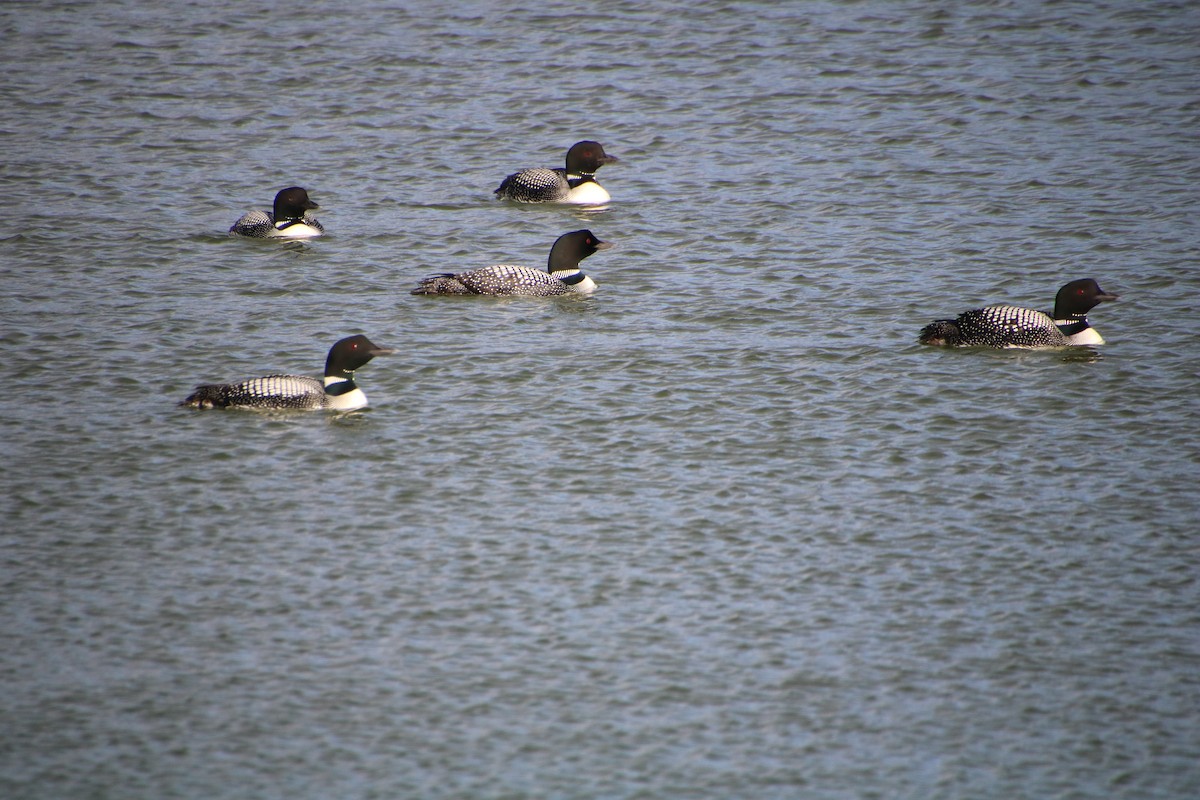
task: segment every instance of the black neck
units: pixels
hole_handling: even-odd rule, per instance
[[[581,282],[587,277],[581,270],[575,273],[564,277],[562,276],[556,276],[566,285],[572,286]]]
[[[1068,322],[1064,324],[1055,324],[1064,335],[1069,336],[1077,334],[1090,327],[1090,326],[1085,316]]]
[[[347,378],[336,383],[330,384],[325,387],[325,393],[332,396],[340,396],[353,391],[358,388],[355,382],[352,378]]]

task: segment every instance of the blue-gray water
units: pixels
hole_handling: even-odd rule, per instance
[[[1200,794],[1200,354],[1199,350],[1200,7],[1168,2],[632,2],[263,4],[33,1],[0,4],[0,306],[8,379],[0,400],[4,531],[0,540],[0,793],[4,798],[1192,798]],[[994,301],[1048,307],[1062,282],[1087,275],[1122,297],[1091,314],[1109,345],[1066,352],[947,352],[914,344],[926,321]],[[357,331],[399,351],[359,373],[373,406],[354,415],[191,412],[174,406],[196,384],[282,370],[318,373],[330,343]],[[601,287],[590,301],[436,300],[407,294],[425,273],[505,262],[540,266],[559,233],[585,226],[618,246],[584,262]],[[560,164],[567,145],[593,137],[623,160],[599,173],[616,202],[602,213],[497,204],[490,191],[516,167]],[[330,236],[304,244],[232,240],[224,233],[236,217],[294,183],[309,188]]]

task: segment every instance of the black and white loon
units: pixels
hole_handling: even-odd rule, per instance
[[[1006,305],[996,305],[964,312],[953,320],[939,320],[931,323],[921,330],[918,339],[921,344],[957,347],[1028,348],[1104,344],[1104,339],[1087,321],[1087,313],[1101,302],[1117,300],[1119,295],[1105,293],[1094,279],[1082,279],[1068,282],[1058,291],[1052,316],[1033,309]]]
[[[459,273],[443,273],[426,278],[411,293],[417,295],[463,295],[528,296],[546,297],[576,293],[588,295],[596,289],[596,283],[581,271],[580,261],[598,251],[611,248],[613,244],[599,240],[588,230],[578,230],[560,236],[551,248],[546,272],[531,267],[511,265],[495,265]]]
[[[367,406],[367,397],[354,381],[354,372],[376,356],[391,353],[390,349],[377,347],[365,335],[356,335],[339,340],[328,352],[323,380],[305,376],[275,374],[245,380],[238,383],[200,386],[179,405],[197,408],[306,409],[353,410]]]
[[[272,212],[257,210],[248,212],[238,219],[230,229],[229,233],[254,238],[309,238],[323,235],[324,229],[320,222],[305,212],[320,207],[310,199],[306,190],[300,187],[289,187],[278,192],[275,198]]]
[[[493,193],[502,199],[528,203],[562,203],[594,206],[608,203],[612,197],[595,179],[595,174],[602,165],[617,162],[617,158],[606,154],[601,144],[593,141],[581,141],[572,146],[566,153],[566,168],[536,168],[524,169],[505,178]]]

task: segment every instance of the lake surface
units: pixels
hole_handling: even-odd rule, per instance
[[[12,381],[0,399],[4,531],[0,538],[0,796],[7,798],[1192,798],[1200,795],[1200,276],[1200,5],[1162,2],[696,2],[359,4],[105,3],[42,0],[1,5],[0,335]],[[1042,352],[940,350],[915,344],[925,322],[993,302],[1050,307],[1059,285],[1087,276],[1121,297],[1090,315],[1107,346]],[[318,374],[332,341],[358,331],[398,351],[359,372],[372,407],[352,415],[195,412],[175,406],[197,384],[280,371]],[[583,262],[601,289],[588,300],[414,298],[407,292],[425,274],[507,262],[542,266],[556,236],[584,226],[617,246]],[[516,168],[560,164],[569,144],[588,137],[622,160],[599,173],[615,200],[605,211],[503,205],[490,192]],[[304,244],[231,239],[228,225],[290,184],[307,187],[330,235]]]

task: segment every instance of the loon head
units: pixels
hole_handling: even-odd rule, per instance
[[[585,229],[571,232],[564,234],[558,238],[552,247],[549,257],[547,270],[550,274],[579,271],[579,262],[598,251],[613,248],[611,243],[599,240],[590,230]]]
[[[566,157],[566,170],[569,175],[593,175],[602,165],[619,162],[617,158],[606,154],[601,144],[594,141],[582,141],[573,145],[568,151]]]
[[[359,334],[342,339],[335,343],[328,353],[325,370],[325,377],[350,380],[354,371],[363,366],[376,356],[390,354],[393,350],[376,346],[364,335]]]
[[[1095,280],[1090,278],[1071,281],[1063,286],[1057,293],[1054,310],[1054,318],[1058,320],[1083,318],[1089,311],[1101,302],[1118,300],[1119,295],[1105,293]]]
[[[287,220],[295,220],[302,219],[306,211],[319,208],[318,204],[310,199],[305,189],[300,187],[289,187],[278,192],[274,201],[274,215],[276,222]]]

